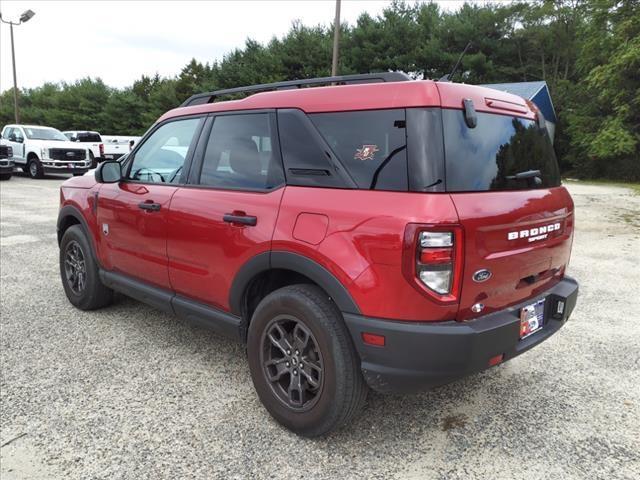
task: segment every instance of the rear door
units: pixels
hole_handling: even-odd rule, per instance
[[[554,151],[545,128],[540,128],[534,120],[511,115],[478,112],[476,128],[468,128],[462,110],[442,109],[446,168],[446,188],[455,204],[464,233],[464,267],[459,315],[460,320],[479,315],[470,311],[473,304],[484,304],[482,315],[518,303],[543,291],[561,279],[569,260],[573,230],[573,203],[568,193],[560,184],[560,176]]]
[[[275,113],[270,112],[224,114],[211,117],[198,145],[199,161],[195,161],[189,185],[182,187],[173,195],[169,215],[170,228],[168,241],[169,274],[172,287],[178,294],[229,311],[229,292],[234,278],[241,267],[254,256],[269,251],[284,187],[284,178],[276,131]]]
[[[107,269],[119,272],[165,289],[170,289],[167,261],[167,240],[169,205],[180,183],[184,181],[189,160],[192,155],[204,118],[190,117],[170,121],[157,127],[132,155],[131,161],[127,163],[125,179],[117,184],[102,184],[98,196],[97,218],[101,234],[101,241],[106,258],[102,259]]]

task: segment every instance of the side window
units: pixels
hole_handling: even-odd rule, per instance
[[[151,134],[135,153],[129,173],[129,179],[147,183],[179,183],[186,157],[193,140],[194,135],[201,120],[200,118],[191,118],[189,119],[177,120],[164,124]]]
[[[205,151],[199,184],[220,188],[243,189],[273,189],[284,182],[280,158],[278,152],[274,152],[274,134],[270,114],[266,113],[253,114],[222,115],[215,118]]]
[[[333,161],[329,148],[323,144],[322,138],[305,113],[296,109],[283,109],[278,111],[278,126],[284,164],[286,171],[287,185],[308,186],[330,188],[353,188],[352,183],[346,180],[344,172],[340,172],[337,164]]]
[[[361,189],[391,190],[407,191],[408,186],[405,121],[405,111],[401,109],[391,110],[361,111],[312,114],[310,118]]]

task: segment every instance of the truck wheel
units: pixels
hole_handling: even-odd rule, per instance
[[[91,168],[97,168],[97,163],[96,159],[93,154],[91,150],[89,150],[89,153]]]
[[[82,310],[93,310],[111,304],[114,292],[102,283],[99,277],[97,265],[87,238],[81,226],[73,225],[66,230],[61,241],[59,261],[61,277],[66,296],[73,305]]]
[[[26,170],[29,176],[33,179],[38,179],[43,178],[44,174],[41,162],[37,158],[33,158],[28,161]]]
[[[11,172],[6,174],[0,174],[0,180],[9,180],[12,176]]]
[[[339,310],[322,290],[316,286],[299,284],[282,288],[271,293],[262,300],[256,309],[249,326],[247,347],[250,370],[254,385],[260,399],[271,415],[280,423],[297,434],[307,437],[316,437],[327,433],[350,421],[363,405],[367,394],[367,387],[362,376],[358,357]]]

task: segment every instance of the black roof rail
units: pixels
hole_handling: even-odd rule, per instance
[[[380,73],[359,74],[296,80],[286,81],[225,89],[193,95],[180,105],[182,107],[212,103],[218,97],[226,95],[242,93],[252,93],[275,90],[299,88],[306,86],[321,84],[348,84],[369,83],[406,81],[413,80],[407,74],[400,72],[382,72]]]

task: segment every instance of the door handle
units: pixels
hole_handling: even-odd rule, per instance
[[[257,216],[252,216],[241,214],[228,213],[223,215],[223,221],[233,224],[238,224],[250,226],[255,226],[257,223]]]
[[[142,202],[137,205],[141,209],[154,212],[159,210],[161,209],[161,205],[159,203],[155,203],[151,201],[149,202]]]

